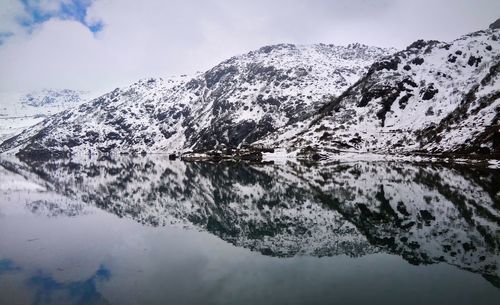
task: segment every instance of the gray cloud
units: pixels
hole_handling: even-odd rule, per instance
[[[344,44],[359,42],[374,45],[402,48],[417,39],[451,40],[469,32],[485,28],[498,17],[500,10],[500,0],[457,0],[429,1],[383,0],[379,1],[357,0],[326,1],[318,0],[192,0],[174,1],[96,0],[89,9],[86,18],[90,24],[100,20],[104,25],[103,30],[95,35],[85,26],[75,21],[51,19],[35,28],[32,33],[23,32],[14,23],[16,14],[23,14],[14,2],[9,0],[0,6],[0,10],[8,6],[8,13],[2,14],[0,25],[8,26],[15,35],[10,36],[0,47],[0,91],[21,90],[44,87],[68,87],[103,91],[127,84],[143,77],[191,73],[197,70],[204,70],[224,59],[266,45],[284,42],[301,44],[322,43]]]

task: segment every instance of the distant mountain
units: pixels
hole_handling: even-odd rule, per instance
[[[4,143],[1,152],[17,147],[26,153],[60,155],[102,152],[176,152],[190,150],[204,150],[219,147],[236,147],[242,144],[249,144],[286,125],[303,120],[319,109],[331,98],[339,95],[365,74],[372,63],[395,51],[352,43],[348,46],[318,45],[306,46],[284,45],[268,46],[241,56],[237,56],[223,62],[206,72],[192,78],[152,79],[142,80],[126,88],[115,90],[75,109],[66,111],[47,120],[17,137]]]
[[[0,93],[0,143],[7,138],[17,135],[25,129],[39,123],[49,116],[53,115],[57,113],[77,106],[91,99],[91,92],[66,89],[59,90],[51,89],[43,89],[45,90],[34,91],[27,93],[8,93],[4,92]]]
[[[364,77],[338,97],[334,98],[313,117],[274,133],[261,142],[269,146],[284,146],[291,150],[301,150],[305,154],[314,154],[317,159],[332,152],[346,150],[361,152],[398,153],[455,153],[468,154],[473,153],[500,157],[500,30],[493,28],[469,34],[449,43],[434,41],[417,41],[404,50],[375,63]]]
[[[89,95],[89,91],[79,91],[67,89],[58,90],[48,89],[38,91],[34,91],[22,96],[20,99],[22,104],[35,107],[50,106],[73,106],[85,101],[85,96]]]

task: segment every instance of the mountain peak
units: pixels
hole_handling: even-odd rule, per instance
[[[500,152],[498,137],[498,106],[500,102],[498,89],[500,45],[496,34],[491,31],[479,31],[461,37],[449,43],[419,40],[413,43],[406,49],[374,63],[367,75],[357,83],[327,105],[317,115],[312,117],[296,128],[289,127],[271,135],[261,143],[287,147],[291,151],[303,151],[306,155],[312,151],[315,157],[327,156],[330,152],[351,150],[389,154],[413,152],[417,151],[435,154],[444,153],[468,154],[474,153],[492,156]]]

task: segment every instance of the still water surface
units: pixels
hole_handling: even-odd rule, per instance
[[[317,166],[293,164],[275,165],[188,163],[166,160],[160,157],[145,157],[136,159],[64,160],[28,161],[2,160],[0,170],[0,304],[499,304],[500,294],[500,171],[471,166],[385,162],[364,162],[340,163]]]

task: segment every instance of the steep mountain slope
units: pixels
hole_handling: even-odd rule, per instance
[[[21,132],[25,129],[39,123],[49,116],[76,106],[91,99],[92,95],[90,92],[65,89],[61,90],[49,89],[37,91],[26,93],[0,93],[0,142]]]
[[[210,149],[223,146],[232,147],[256,141],[274,130],[307,117],[319,109],[333,96],[337,96],[365,74],[369,66],[375,61],[394,51],[354,44],[346,47],[329,45],[298,46],[292,45],[278,45],[265,47],[242,56],[233,57],[210,70],[191,79],[186,77],[165,80],[159,79],[142,80],[126,88],[115,90],[80,107],[55,116],[3,144],[0,151],[5,151],[17,148],[26,154],[37,154],[62,155],[100,152],[165,152]]]
[[[290,149],[315,152],[316,156],[339,150],[372,151],[387,153],[421,152],[432,153],[463,153],[500,154],[500,31],[492,26],[490,29],[466,35],[450,43],[431,41],[417,41],[404,50],[374,64],[363,78],[337,98],[335,98],[314,117],[279,131],[261,142],[265,145],[273,146],[280,145]]]

